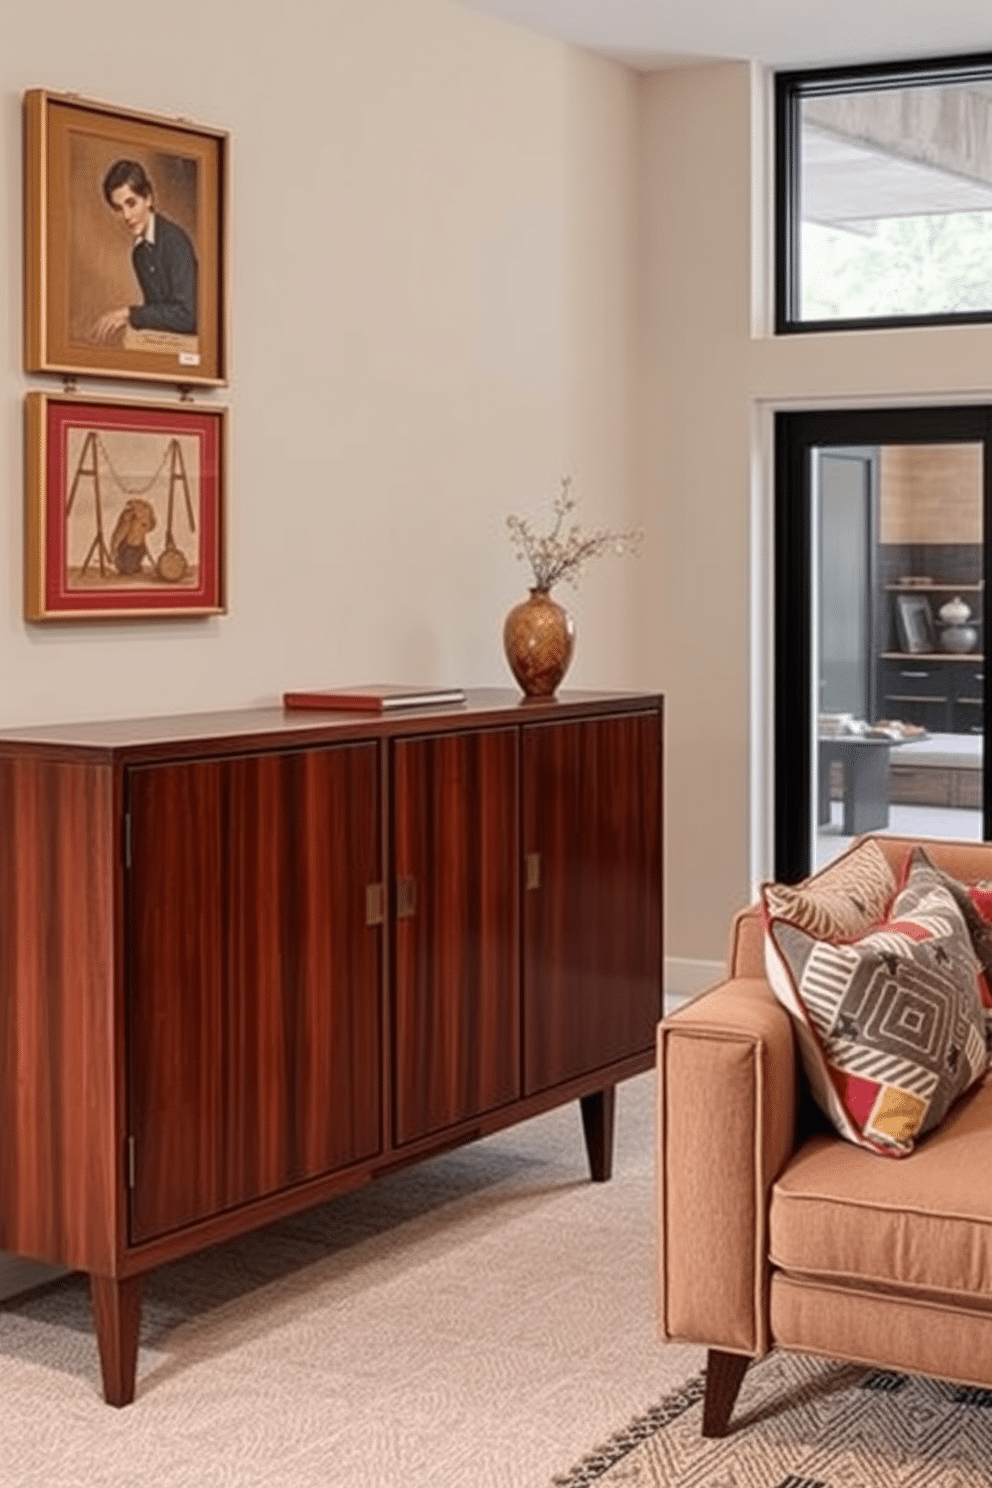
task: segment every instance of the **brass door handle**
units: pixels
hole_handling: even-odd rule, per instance
[[[416,915],[417,890],[416,879],[412,877],[398,877],[396,883],[396,910],[397,918],[410,918]]]
[[[366,926],[374,926],[383,923],[384,917],[384,887],[382,883],[374,883],[366,886]]]

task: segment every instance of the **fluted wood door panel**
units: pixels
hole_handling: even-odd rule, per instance
[[[114,1061],[115,1019],[113,933],[114,874],[122,842],[112,828],[110,770],[100,765],[0,758],[0,1249],[81,1266],[112,1267],[121,1177]]]
[[[137,1183],[132,1195],[131,1238],[142,1238],[216,1212],[224,1205],[224,903],[223,892],[224,764],[196,763],[133,771],[130,783],[132,866],[129,876],[129,1128],[136,1145]]]
[[[381,880],[377,744],[369,743],[132,769],[128,781],[132,867],[129,874],[129,1099],[135,1163],[131,1241],[148,1239],[376,1153],[380,1145],[380,1020],[381,930],[365,924],[365,885]]]
[[[394,1104],[395,1140],[401,1144],[514,1100],[520,1093],[517,729],[505,728],[395,741],[392,754],[394,829],[393,853],[396,882],[394,934],[395,1090]]]
[[[523,981],[525,1094],[529,1094],[651,1048],[662,1007],[661,928],[661,714],[651,711],[578,722],[524,726],[522,751],[523,853],[535,865],[523,894]]]

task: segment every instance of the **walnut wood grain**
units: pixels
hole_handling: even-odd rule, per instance
[[[372,743],[219,761],[156,765],[129,771],[132,867],[130,877],[130,1105],[136,1164],[130,1236],[135,1243],[373,1154],[379,1149],[379,1021],[380,931],[365,924],[365,885],[380,877],[376,747]]]
[[[524,894],[523,943],[525,1090],[530,1093],[652,1046],[662,1003],[661,930],[661,719],[655,711],[624,716],[523,728],[523,853],[541,855],[540,887]]]
[[[0,1249],[83,1268],[112,1268],[117,1246],[117,1223],[122,1196],[120,1154],[123,1130],[116,1090],[113,904],[119,840],[113,830],[112,776],[105,767],[10,758],[0,760],[0,1169]]]
[[[982,444],[976,442],[928,445],[884,444],[880,447],[879,511],[880,543],[930,545],[955,543],[980,544],[983,540],[983,499]]]
[[[142,1277],[138,1276],[122,1280],[94,1274],[90,1277],[91,1299],[100,1360],[105,1399],[111,1406],[122,1407],[131,1403],[134,1397],[140,1328]]]
[[[396,879],[416,885],[414,912],[397,915],[394,934],[395,1064],[395,1140],[401,1144],[517,1098],[520,1090],[520,1027],[518,923],[519,871],[517,792],[517,731],[506,728],[395,742],[393,746],[393,854]]]
[[[378,1177],[500,1131],[598,1091],[604,1077],[600,1072],[570,1081],[476,1115],[400,1146],[386,1142],[380,1155],[211,1216],[186,1227],[128,1247],[120,1261],[121,1275],[136,1275],[321,1204]],[[609,1078],[619,1083],[654,1068],[654,1051],[646,1051],[610,1066]]]
[[[133,1398],[143,1272],[311,1205],[399,1166],[579,1098],[593,1177],[610,1176],[614,1083],[650,1067],[661,986],[661,699],[586,693],[522,707],[515,692],[471,693],[464,709],[430,710],[430,716],[288,719],[277,709],[0,732],[0,1248],[89,1272],[107,1399],[121,1405]],[[385,884],[386,925],[365,923],[369,884]],[[396,878],[408,878],[407,917],[397,920]]]

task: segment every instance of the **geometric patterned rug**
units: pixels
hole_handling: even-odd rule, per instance
[[[726,1438],[706,1441],[700,1434],[704,1380],[697,1376],[554,1481],[555,1488],[803,1488],[988,1488],[992,1481],[992,1390],[984,1390],[775,1350],[747,1370]]]

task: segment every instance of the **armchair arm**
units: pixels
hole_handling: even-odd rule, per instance
[[[662,1338],[694,1342],[738,1354],[760,1355],[769,1349],[767,1223],[770,1188],[796,1145],[797,1063],[791,1022],[762,977],[739,977],[723,983],[661,1023],[658,1034],[658,1193],[659,1327]]]
[[[756,904],[739,911],[732,922],[728,951],[728,978],[764,979],[765,972],[764,951],[764,928],[760,909]]]

